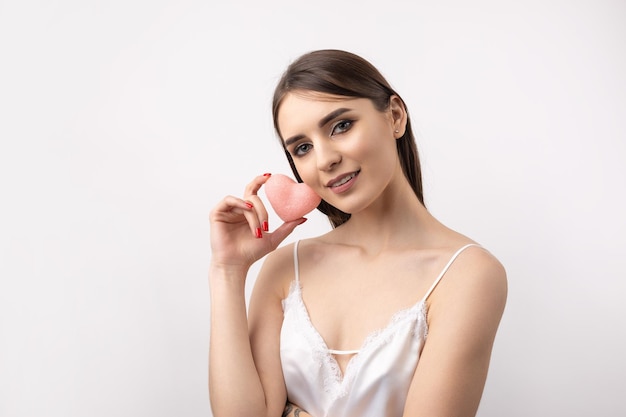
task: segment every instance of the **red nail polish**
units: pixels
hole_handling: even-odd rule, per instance
[[[269,230],[269,228],[268,221],[263,221],[263,231],[268,232]]]
[[[267,176],[265,177],[271,176],[271,173],[264,173],[263,176]]]
[[[248,208],[253,208],[253,204],[249,202],[246,201],[245,203]]]
[[[262,233],[261,228],[257,228],[256,231],[256,237],[258,238],[262,238]]]

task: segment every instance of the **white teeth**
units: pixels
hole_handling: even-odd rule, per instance
[[[356,176],[356,173],[352,173],[343,178],[339,181],[336,183],[332,185],[332,187],[336,187],[340,186],[344,184]]]

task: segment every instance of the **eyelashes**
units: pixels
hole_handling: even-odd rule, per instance
[[[345,119],[338,121],[332,125],[329,135],[331,137],[342,134],[349,131],[352,127],[355,120]],[[313,148],[313,144],[309,142],[303,142],[295,146],[291,152],[292,156],[297,157],[301,157],[305,155]]]
[[[297,157],[305,155],[312,148],[312,144],[308,143],[303,143],[294,147],[293,152],[292,150],[292,155]]]
[[[354,122],[353,120],[345,119],[347,120],[342,120],[333,125],[330,136],[333,136],[337,134],[343,133],[349,130]]]

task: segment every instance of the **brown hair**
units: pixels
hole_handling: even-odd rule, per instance
[[[349,97],[370,99],[377,110],[384,111],[389,107],[391,95],[399,96],[375,67],[363,58],[348,52],[337,50],[319,50],[305,54],[289,65],[276,87],[274,94],[272,109],[275,130],[280,138],[288,160],[297,181],[302,182],[291,156],[285,147],[278,126],[278,113],[282,100],[289,92],[297,90],[309,91]],[[403,172],[420,202],[424,204],[419,156],[407,111],[407,123],[404,135],[396,141],[397,150]],[[334,228],[348,221],[350,215],[322,200],[317,208],[328,217]]]

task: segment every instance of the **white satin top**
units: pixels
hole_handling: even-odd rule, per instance
[[[426,319],[426,300],[459,254],[467,248],[477,244],[469,244],[459,249],[451,258],[422,299],[410,308],[399,311],[392,318],[387,326],[369,335],[358,351],[338,351],[329,349],[322,337],[314,327],[302,298],[298,264],[298,242],[295,243],[294,252],[295,279],[292,284],[288,296],[283,301],[284,318],[281,331],[280,352],[282,366],[289,401],[299,406],[314,417],[355,417],[359,416],[398,417],[402,416],[408,392],[428,331]],[[343,375],[335,358],[336,354],[353,354]]]

